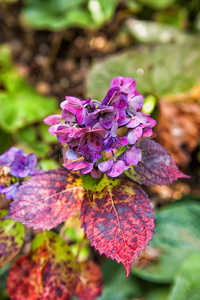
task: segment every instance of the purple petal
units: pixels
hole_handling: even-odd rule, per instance
[[[93,167],[93,163],[91,163],[91,164],[82,170],[81,169],[81,174],[86,174],[92,171]]]
[[[122,78],[124,77],[121,76],[119,76],[115,78],[111,81],[110,86],[111,87],[117,86],[120,87],[120,90],[125,93],[127,94],[132,93],[135,91],[136,87],[136,83],[134,79],[129,77]]]
[[[94,151],[89,149],[87,145],[84,145],[81,150],[81,152],[84,158],[88,161],[94,163],[98,161],[102,156],[102,151]]]
[[[103,114],[100,118],[100,122],[106,129],[110,129],[112,127],[113,121],[113,115],[109,114]]]
[[[98,134],[94,132],[92,132],[88,134],[87,140],[87,144],[89,149],[97,151],[101,151],[103,148],[103,141],[102,137]]]
[[[109,89],[107,94],[104,98],[101,104],[101,107],[106,105],[110,105],[110,101],[112,101],[113,94],[115,97],[117,92],[118,93],[120,92],[120,88],[116,86],[114,87],[113,87]]]
[[[88,114],[85,118],[85,126],[93,127],[98,121],[97,116],[98,118],[98,113],[94,113],[96,112]]]
[[[24,178],[30,174],[30,170],[29,169],[25,167],[24,169],[18,172],[18,177]]]
[[[121,159],[125,161],[124,162],[128,165],[137,165],[138,162],[141,161],[142,157],[142,154],[139,148],[135,146],[132,146],[130,149],[125,151]]]
[[[143,131],[141,127],[138,126],[137,128],[133,129],[129,129],[127,137],[130,145],[135,144],[135,142],[139,140],[142,135]]]
[[[34,168],[37,162],[37,158],[35,154],[34,153],[30,153],[27,157],[27,165],[29,169],[30,169]]]
[[[127,108],[129,103],[127,98],[124,94],[123,96],[120,92],[120,96],[118,100],[119,101],[117,101],[114,103],[113,104],[114,107],[120,110],[122,110],[126,108],[126,106]]]
[[[85,117],[87,116],[87,112],[85,108],[83,108],[78,110],[77,109],[76,116],[77,120],[80,125],[86,124],[85,123]]]
[[[128,123],[126,125],[127,128],[133,128],[137,127],[140,123],[140,121],[137,116],[133,117],[132,117]]]
[[[117,149],[118,148],[121,146],[124,146],[128,144],[128,138],[126,137],[118,137]]]
[[[14,197],[18,189],[19,183],[17,182],[16,184],[12,184],[7,187],[6,187],[2,189],[1,189],[0,193],[4,193],[6,198],[6,199],[10,199]]]
[[[117,138],[115,138],[108,136],[109,137],[105,140],[104,141],[104,150],[106,151],[110,151],[116,149],[117,143]]]
[[[78,157],[75,150],[71,149],[67,150],[65,154],[66,158],[70,160],[74,160],[78,159]]]
[[[134,95],[130,95],[128,96],[129,104],[132,108],[134,108],[135,111],[141,111],[142,109],[144,100],[142,95],[138,95],[136,96]]]
[[[100,110],[101,113],[111,113],[115,111],[115,108],[112,106],[102,106]]]
[[[110,160],[106,161],[105,161],[98,164],[98,167],[101,172],[105,172],[109,170],[113,165],[113,159]]]
[[[47,117],[43,120],[45,124],[50,125],[54,125],[59,124],[61,119],[62,119],[62,116],[59,114],[53,114],[55,115],[51,115]]]
[[[115,162],[114,163],[112,167],[107,173],[108,176],[112,177],[116,177],[123,173],[123,171],[129,168],[129,167],[126,166],[123,161],[120,160]]]
[[[93,131],[95,128],[95,130],[98,129],[104,130],[103,131],[105,135],[102,137],[106,138],[109,134],[109,130],[106,130],[100,122],[96,123],[93,127]],[[99,134],[101,135],[100,131]]]
[[[62,117],[66,122],[73,123],[76,121],[76,118],[74,114],[70,112],[65,109],[63,109],[62,112]]]
[[[60,125],[61,124],[59,124],[51,126],[48,130],[51,135],[56,135],[57,129]]]
[[[101,177],[102,173],[98,170],[97,171],[94,167],[91,171],[91,174],[93,178],[97,178]]]
[[[151,137],[153,134],[152,128],[151,127],[147,127],[143,130],[142,137]]]
[[[78,171],[86,168],[92,164],[86,161],[80,161],[79,164],[78,164],[74,167],[73,171]]]
[[[28,175],[30,171],[26,166],[27,165],[23,162],[15,162],[11,165],[10,174],[16,177],[20,177],[24,178],[24,177],[28,176]]]
[[[125,124],[126,124],[126,113],[123,109],[122,111],[119,111],[118,121],[117,119],[117,121],[119,126],[121,126]]]
[[[9,167],[13,162],[15,158],[15,156],[19,154],[20,155],[24,154],[22,149],[19,149],[15,147],[11,147],[10,149],[0,156],[0,166],[5,166]]]
[[[78,112],[76,111],[83,108],[83,106],[80,100],[81,99],[79,99],[75,97],[67,97],[65,98],[66,100],[62,102],[61,103],[60,105],[62,109],[65,109],[73,114],[75,114]]]
[[[147,117],[146,118],[148,122],[149,124],[150,122],[150,126],[153,128],[157,123],[156,120],[152,119],[154,118]]]
[[[72,170],[80,164],[80,161],[74,161],[76,162],[72,162],[63,164],[63,166],[67,169]]]
[[[107,130],[102,127],[103,128],[94,128],[91,130],[90,130],[86,132],[98,134],[103,138],[105,138],[105,137],[107,134]]]

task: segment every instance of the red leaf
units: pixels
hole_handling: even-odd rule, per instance
[[[15,262],[11,270],[7,280],[7,290],[9,297],[13,300],[39,300],[37,299],[46,300],[56,300],[54,299],[65,300],[70,299],[71,296],[75,291],[76,286],[79,280],[79,267],[69,247],[62,239],[62,238],[53,232],[44,232],[44,234],[38,235],[32,242],[30,254],[25,255]]]
[[[92,261],[85,261],[87,262],[80,263],[80,269],[81,273],[80,276],[80,280],[77,285],[75,295],[81,300],[91,300],[95,299],[102,294],[102,278],[101,271],[98,265]]]
[[[180,171],[176,165],[173,159],[168,153],[161,145],[150,139],[141,139],[139,146],[142,152],[142,160],[135,166],[125,171],[125,173],[128,177],[141,184],[150,185],[166,185],[173,182],[179,178],[190,178]]]
[[[41,275],[39,265],[38,265],[33,261],[29,255],[30,254],[26,254],[18,259],[14,264],[11,269],[11,270],[7,279],[7,292],[9,296],[12,300],[38,300],[39,298],[39,294],[41,282]]]
[[[77,212],[81,205],[84,195],[84,191],[81,179],[74,175],[62,170],[57,169],[44,172],[37,175],[33,176],[28,180],[23,183],[10,206],[9,212],[6,218],[11,218],[35,229],[50,229],[56,226]]]
[[[150,204],[147,194],[137,185],[129,181],[123,180],[116,180],[108,181],[107,179],[107,183],[102,189],[102,185],[100,182],[101,190],[96,190],[92,195],[91,191],[87,191],[82,205],[81,216],[82,226],[87,236],[91,243],[100,253],[117,260],[117,262],[122,262],[125,268],[127,277],[128,277],[132,263],[135,257],[139,255],[141,250],[144,250],[146,244],[147,245],[152,237],[154,225],[154,218],[152,214],[153,209]]]

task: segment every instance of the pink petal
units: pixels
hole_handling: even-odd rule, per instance
[[[101,172],[105,172],[109,170],[113,165],[113,159],[110,159],[112,160],[105,161],[98,164],[98,167]]]
[[[114,162],[114,163],[112,167],[107,173],[108,176],[112,177],[116,177],[123,173],[123,171],[129,168],[129,167],[126,166],[122,160],[121,160]]]
[[[143,131],[141,127],[138,126],[137,128],[130,130],[130,128],[127,136],[127,137],[130,145],[134,144],[137,140],[139,140],[142,135]]]
[[[58,114],[53,114],[55,115],[51,115],[47,117],[43,120],[45,124],[50,125],[54,125],[59,124],[61,119],[62,119],[62,115]]]

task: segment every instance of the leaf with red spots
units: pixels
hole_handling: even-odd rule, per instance
[[[15,196],[13,201],[10,206],[9,212],[6,218],[11,218],[35,229],[50,229],[56,226],[78,211],[80,208],[84,195],[84,191],[81,179],[74,175],[62,170],[57,169],[44,172],[34,176],[24,182]]]
[[[37,236],[32,242],[30,254],[22,257],[17,261],[16,261],[11,270],[7,282],[7,289],[9,297],[14,300],[26,300],[28,299],[33,300],[44,299],[53,300],[57,299],[62,300],[68,300],[74,292],[79,279],[79,267],[69,247],[63,239],[54,232],[45,232],[42,234]]]
[[[39,266],[33,261],[29,255],[30,254],[26,254],[19,258],[13,265],[10,271],[9,275],[7,279],[7,292],[9,296],[12,300],[19,300],[17,299],[24,300],[35,300],[39,299],[41,282],[41,275]]]
[[[147,195],[139,186],[129,181],[116,179],[111,181],[105,176],[94,192],[87,191],[82,205],[81,216],[82,225],[87,237],[90,241],[92,246],[101,253],[105,253],[106,256],[117,260],[117,262],[122,262],[125,268],[127,278],[129,274],[132,262],[134,261],[135,257],[139,255],[141,250],[145,250],[145,245],[147,245],[151,239],[154,232],[154,218],[152,214],[153,210]]]
[[[79,299],[80,300],[92,300],[97,298],[102,292],[102,278],[101,271],[98,265],[92,261],[88,261],[80,263],[80,279],[77,285],[76,289],[75,294]]]
[[[179,178],[190,178],[180,171],[176,165],[173,159],[168,153],[161,145],[150,139],[142,139],[139,144],[139,147],[142,153],[142,160],[135,166],[130,166],[130,169],[126,170],[125,173],[128,177],[137,182],[141,184],[150,185],[166,185],[173,182]]]
[[[9,219],[7,220],[2,221],[4,217],[7,213],[7,210],[0,210],[0,267],[1,267],[11,261],[19,252],[22,246],[24,238],[24,227],[18,221],[17,223],[14,221]]]

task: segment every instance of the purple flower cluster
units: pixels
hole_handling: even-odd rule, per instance
[[[131,165],[136,165],[142,158],[140,149],[136,146],[141,137],[151,137],[153,134],[152,128],[157,122],[146,114],[141,113],[143,102],[143,97],[136,89],[135,79],[118,76],[111,81],[109,91],[101,103],[96,100],[83,100],[73,97],[66,97],[66,100],[61,103],[62,115],[52,115],[44,119],[45,124],[52,125],[48,130],[52,135],[56,135],[58,140],[64,145],[64,167],[70,170],[79,171],[83,174],[91,173],[94,178],[98,178],[104,173],[112,177],[116,177],[119,175]],[[118,132],[123,126],[124,136],[119,136]]]
[[[10,174],[15,177],[18,178],[25,178],[26,176],[34,174],[36,172],[35,167],[35,166],[37,162],[36,154],[32,153],[28,155],[24,153],[22,149],[14,148],[16,147],[11,147],[10,149],[0,156],[0,166],[9,167],[10,167]],[[6,186],[1,185],[0,188],[0,193],[5,193],[6,198],[8,199],[13,198],[18,189],[19,185],[19,181],[15,183],[10,185],[5,187]]]

